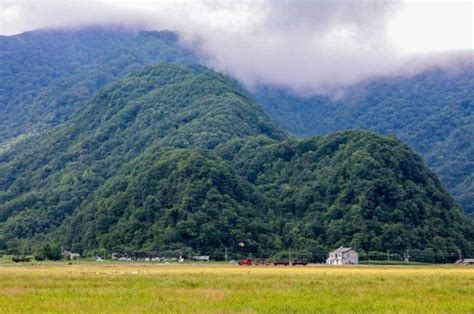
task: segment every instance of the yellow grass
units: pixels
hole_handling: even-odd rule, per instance
[[[447,266],[392,267],[386,266],[331,267],[319,266],[295,267],[249,267],[218,265],[172,265],[103,263],[79,263],[72,265],[64,263],[38,265],[0,265],[0,313],[65,312],[114,313],[198,312],[241,313],[297,313],[308,312],[349,313],[393,312],[406,313],[474,313],[474,268]]]

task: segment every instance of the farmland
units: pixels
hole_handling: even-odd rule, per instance
[[[434,313],[439,312],[474,313],[474,268],[449,266],[374,266],[340,267],[313,266],[301,267],[249,267],[212,264],[164,265],[137,263],[94,263],[82,262],[71,264],[57,263],[4,265],[0,266],[0,312],[140,312],[261,312],[265,313],[286,312],[391,312]]]

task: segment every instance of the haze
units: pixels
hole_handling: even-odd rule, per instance
[[[208,66],[236,77],[250,87],[260,83],[277,85],[304,93],[326,93],[377,76],[403,75],[416,73],[429,67],[439,66],[451,68],[473,63],[473,16],[474,6],[471,1],[419,1],[415,2],[377,1],[242,1],[238,2],[196,1],[130,1],[114,0],[92,1],[13,1],[5,0],[1,2],[0,34],[11,35],[39,28],[73,28],[91,25],[117,24],[135,29],[160,30],[165,29],[179,31],[182,43],[198,52]]]

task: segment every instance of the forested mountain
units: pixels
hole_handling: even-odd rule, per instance
[[[96,28],[76,30],[45,30],[28,32],[13,36],[0,36],[0,147],[20,136],[20,139],[63,122],[76,110],[79,103],[90,98],[97,90],[111,80],[122,77],[132,71],[139,69],[144,65],[151,64],[160,61],[185,63],[190,60],[189,54],[177,44],[177,34],[170,32],[138,32],[110,27],[104,28]]]
[[[383,134],[394,134],[421,154],[430,167],[439,175],[444,185],[469,214],[474,215],[473,128],[473,81],[474,71],[471,66],[456,74],[433,70],[410,78],[378,79],[345,91],[344,97],[337,100],[326,97],[299,97],[281,89],[266,87],[256,90],[255,95],[269,116],[292,133],[301,136],[321,135],[348,129],[364,129]],[[162,61],[185,64],[189,64],[198,60],[178,44],[176,32],[139,32],[110,27],[104,28],[95,27],[78,30],[35,31],[8,37],[0,37],[0,137],[0,152],[34,134],[38,134],[67,121],[71,115],[103,86],[147,65]]]
[[[0,154],[0,245],[9,250],[27,250],[47,241],[87,253],[102,248],[119,251],[190,251],[220,257],[225,246],[231,254],[248,253],[267,256],[292,249],[311,259],[325,258],[320,253],[338,245],[353,245],[365,251],[383,251],[389,249],[400,253],[408,248],[421,251],[442,261],[459,252],[469,255],[473,244],[473,224],[443,189],[437,178],[409,148],[394,138],[379,136],[364,132],[349,132],[299,141],[278,129],[239,85],[226,77],[198,66],[181,66],[162,63],[145,69],[104,87],[66,122],[55,129],[30,138]],[[244,250],[237,245],[241,242],[246,244]]]
[[[405,248],[440,248],[447,253],[460,244],[468,245],[461,235],[472,237],[474,225],[443,189],[435,174],[428,170],[421,158],[414,154],[409,147],[392,137],[384,137],[361,131],[347,131],[323,137],[301,140],[290,138],[283,142],[270,141],[260,137],[226,143],[220,149],[220,155],[226,160],[230,160],[240,174],[248,179],[266,199],[271,210],[278,214],[273,226],[282,237],[281,242],[286,247],[308,250],[324,247],[350,245],[366,251],[379,251],[394,250],[401,253]],[[441,230],[438,226],[449,221]]]
[[[46,135],[32,138],[0,156],[0,221],[6,221],[3,225],[5,234],[19,239],[47,232],[58,225],[84,201],[99,186],[108,178],[112,176],[127,162],[141,155],[152,145],[161,146],[212,148],[234,137],[241,137],[262,133],[276,139],[285,136],[263,114],[255,103],[251,102],[237,84],[216,73],[194,69],[186,69],[165,64],[145,69],[137,74],[103,88],[91,101],[83,106],[66,124]]]
[[[269,87],[262,87],[256,93],[256,97],[262,105],[269,116],[275,119],[286,129],[299,136],[323,135],[342,130],[353,129],[364,129],[383,134],[394,134],[421,154],[430,167],[437,173],[445,186],[463,206],[468,213],[474,214],[474,80],[474,66],[472,65],[454,72],[448,72],[441,70],[432,70],[409,78],[405,77],[380,79],[353,87],[345,92],[344,96],[336,99],[328,97],[301,97],[280,89]]]

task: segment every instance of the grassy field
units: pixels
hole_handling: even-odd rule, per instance
[[[188,312],[299,313],[303,312],[354,313],[381,312],[421,313],[474,313],[474,267],[432,266],[394,267],[390,266],[329,267],[321,266],[293,267],[247,267],[220,265],[173,265],[90,263],[71,264],[61,263],[37,265],[0,265],[0,313],[65,312],[116,312],[125,313]]]

